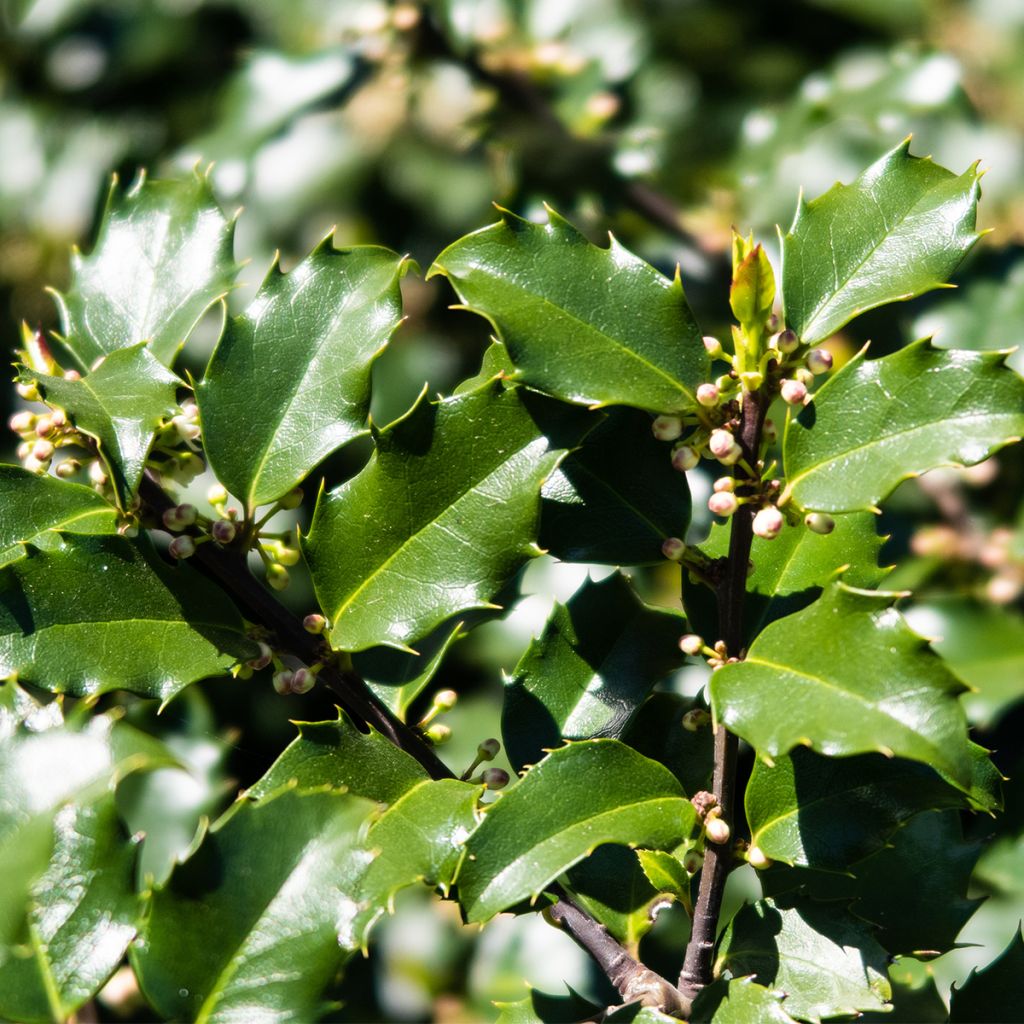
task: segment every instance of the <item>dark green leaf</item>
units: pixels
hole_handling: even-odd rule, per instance
[[[998,958],[982,970],[973,970],[961,988],[953,988],[951,997],[950,1020],[953,1024],[1018,1024],[1021,1019],[1020,981],[1024,973],[1024,937],[1019,926],[1016,934]]]
[[[716,981],[702,989],[695,1000],[690,1020],[691,1024],[782,1024],[793,1024],[793,1020],[783,1009],[785,995],[757,984],[749,977]]]
[[[540,486],[564,455],[558,446],[576,444],[584,428],[580,412],[494,381],[478,390],[433,404],[421,401],[409,414],[376,435],[377,453],[365,470],[332,492],[321,494],[304,550],[320,603],[330,621],[332,646],[353,652],[380,645],[404,648],[424,638],[445,621],[465,611],[492,608],[491,600],[522,564],[539,551],[535,543],[540,507]],[[564,435],[549,438],[548,430]]]
[[[965,792],[970,792],[974,772],[964,713],[957,698],[964,688],[922,638],[913,633],[891,603],[897,595],[856,590],[834,582],[811,607],[769,625],[753,643],[744,661],[724,666],[711,676],[711,698],[718,720],[752,744],[763,756],[775,757],[801,744],[832,757],[876,751],[929,764]]]
[[[158,359],[168,366],[205,311],[231,288],[236,268],[232,256],[234,222],[224,217],[204,176],[197,174],[188,179],[176,181],[139,181],[124,193],[112,186],[96,246],[90,256],[73,255],[71,289],[59,298],[63,336],[85,370],[99,357],[145,341]]]
[[[860,313],[886,303],[914,297],[944,284],[980,235],[974,230],[980,175],[976,164],[959,177],[926,159],[911,157],[908,139],[867,169],[851,186],[838,185],[810,203],[801,199],[791,230],[782,239],[785,321],[807,344],[824,340]]]
[[[28,556],[0,570],[0,674],[14,674],[49,691],[89,696],[121,688],[166,701],[195,680],[225,672],[240,660],[254,656],[256,647],[244,636],[242,619],[220,589],[186,565],[171,568],[158,557],[144,538],[135,543],[117,537],[65,537],[60,550],[28,549]]]
[[[690,893],[690,876],[676,856],[665,851],[639,850],[636,855],[647,879],[658,892],[670,894],[674,897],[688,900]]]
[[[541,637],[532,642],[506,686],[502,723],[503,738],[510,760],[517,769],[542,759],[544,749],[558,747],[563,738],[619,737],[656,682],[685,661],[677,643],[684,630],[684,620],[675,612],[643,605],[624,576],[616,573],[598,584],[588,580],[565,606],[556,605]]]
[[[100,453],[109,468],[118,503],[127,510],[140,481],[155,431],[162,420],[174,414],[177,407],[176,390],[182,382],[157,361],[144,344],[112,352],[96,370],[79,380],[28,373],[24,377],[34,380],[49,404],[64,409],[76,427],[98,441]]]
[[[407,263],[388,249],[371,246],[336,251],[327,238],[287,276],[274,265],[246,313],[229,320],[197,393],[204,431],[204,447],[218,479],[250,509],[277,499],[297,484],[329,453],[367,431],[372,365],[401,319],[400,279]]]
[[[24,554],[22,546],[50,530],[80,534],[111,534],[116,532],[117,520],[116,510],[91,488],[30,472],[20,467],[0,464],[0,566]]]
[[[788,421],[784,442],[785,492],[799,507],[834,512],[871,509],[903,480],[942,465],[973,465],[1024,434],[1024,380],[1003,364],[1004,354],[935,350],[926,339],[892,354],[869,362],[860,353],[829,379],[797,417]]]
[[[726,968],[735,976],[752,974],[759,984],[786,993],[784,1007],[790,1015],[816,1022],[824,1018],[884,1008],[892,992],[887,978],[885,950],[875,941],[868,926],[833,907],[806,902],[782,905],[766,899],[744,907],[730,923],[721,941],[716,970]]]
[[[685,475],[672,469],[670,446],[652,437],[650,416],[632,409],[615,409],[584,440],[581,446],[567,457],[544,485],[540,544],[554,556],[562,560],[617,565],[653,564],[662,561],[661,543],[668,537],[684,537],[689,524],[691,503]]]
[[[469,922],[484,921],[527,897],[536,897],[547,884],[603,843],[635,844],[653,848],[671,848],[689,836],[696,815],[674,777],[666,769],[615,740],[590,740],[570,744],[548,755],[488,810],[485,819],[467,842],[468,855],[459,878],[459,895]]]
[[[515,372],[515,368],[510,359],[504,345],[493,336],[491,342],[484,351],[480,368],[477,374],[460,382],[453,391],[453,395],[459,395],[476,390],[484,384],[499,376],[511,378]]]
[[[672,282],[613,240],[609,249],[599,249],[550,209],[547,225],[533,224],[502,210],[502,221],[473,233],[451,245],[437,259],[428,276],[441,273],[449,278],[467,308],[487,318],[494,326],[517,369],[516,379],[560,398],[593,406],[623,404],[659,413],[679,412],[695,407],[695,388],[707,378],[708,361],[699,330],[686,302],[678,275]]]
[[[889,966],[889,977],[893,992],[891,1012],[868,1012],[857,1019],[864,1024],[895,1024],[912,1021],[916,1024],[944,1024],[949,1018],[949,1012],[938,990],[931,965],[908,957],[900,957]]]

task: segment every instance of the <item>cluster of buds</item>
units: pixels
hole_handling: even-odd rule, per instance
[[[154,473],[181,486],[187,486],[205,470],[206,466],[196,443],[201,435],[198,407],[193,399],[189,398],[182,402],[178,412],[162,423],[157,430],[146,465]]]
[[[284,590],[290,585],[290,578],[288,569],[298,564],[301,558],[300,552],[291,530],[274,533],[263,529],[266,523],[280,510],[292,510],[298,507],[303,499],[303,491],[299,488],[294,488],[273,504],[255,524],[253,532],[255,549],[264,565],[268,585],[277,590]]]
[[[501,750],[500,742],[495,738],[489,738],[482,741],[478,746],[475,758],[460,778],[464,781],[482,785],[489,790],[499,790],[505,788],[510,780],[510,774],[503,769],[495,767],[489,767],[482,770],[476,777],[472,777],[474,771],[479,765],[493,760]]]
[[[696,811],[698,819],[702,822],[706,840],[717,845],[722,845],[729,841],[731,834],[729,826],[721,817],[721,809],[715,796],[707,791],[698,791],[691,799],[691,803]]]
[[[273,687],[278,694],[283,695],[308,693],[315,685],[317,673],[322,666],[318,665],[308,667],[304,665],[294,669],[283,667],[274,673],[272,680]]]
[[[681,650],[691,657],[705,657],[710,668],[714,671],[726,664],[733,663],[739,659],[729,656],[725,642],[720,640],[710,647],[699,634],[686,634],[680,638],[679,645]],[[686,715],[684,715],[683,727],[694,731],[707,721],[704,716],[706,712],[688,712],[687,715],[692,715],[688,724]]]
[[[42,474],[48,472],[58,448],[72,445],[84,449],[88,443],[77,431],[69,421],[64,411],[58,408],[39,414],[24,410],[15,413],[9,420],[9,428],[21,438],[17,454],[24,467],[31,472]],[[79,460],[68,459],[59,463],[56,472],[65,479],[82,469]]]
[[[940,558],[974,565],[991,574],[983,584],[982,593],[987,600],[998,605],[1013,604],[1024,592],[1024,557],[1018,547],[1019,542],[1017,533],[1011,527],[999,526],[988,532],[962,532],[947,524],[936,524],[920,527],[911,539],[911,550],[920,557]]]
[[[457,702],[458,694],[453,689],[442,689],[435,694],[430,708],[417,724],[417,728],[432,745],[439,745],[449,740],[451,736],[451,728],[443,723],[433,721],[439,715],[453,709]]]
[[[167,551],[171,557],[180,560],[193,556],[198,546],[211,541],[221,547],[233,544],[240,530],[237,523],[238,509],[226,506],[226,492],[221,485],[214,485],[207,493],[219,517],[213,518],[200,514],[193,504],[182,503],[165,510],[161,519],[162,528],[175,535],[170,543]]]

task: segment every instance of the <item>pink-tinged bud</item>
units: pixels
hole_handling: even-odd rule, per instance
[[[731,465],[737,462],[742,454],[742,450],[730,431],[722,429],[716,429],[711,432],[708,447],[712,454],[717,460],[726,465]]]
[[[62,479],[69,479],[78,473],[81,469],[81,465],[76,459],[66,459],[58,464],[55,468],[55,472],[56,476]]]
[[[433,699],[433,704],[438,710],[442,712],[451,710],[457,702],[458,698],[458,694],[453,689],[446,689],[438,692]]]
[[[286,568],[280,564],[272,563],[267,569],[267,582],[275,590],[282,591],[287,588],[290,582],[290,577]]]
[[[719,817],[715,817],[706,821],[705,826],[705,832],[707,840],[717,845],[721,845],[726,843],[730,840],[731,832],[730,827],[724,820]]]
[[[662,553],[665,558],[672,561],[681,561],[687,547],[682,539],[671,537],[664,540],[662,546]]]
[[[265,668],[271,663],[273,656],[273,652],[269,645],[261,641],[257,643],[259,655],[246,663],[249,668],[255,671]]]
[[[304,491],[300,488],[294,488],[282,497],[279,501],[280,506],[285,509],[294,509],[300,506],[304,496]]]
[[[710,716],[707,711],[699,708],[695,708],[688,711],[682,716],[681,724],[684,730],[692,732],[696,732],[708,724],[710,720]]]
[[[652,423],[652,434],[659,441],[675,441],[681,436],[683,429],[683,422],[678,416],[664,415],[658,415]]]
[[[180,560],[189,558],[196,552],[195,544],[192,538],[186,535],[182,535],[174,538],[168,546],[168,552],[171,557]]]
[[[793,405],[802,405],[808,394],[806,385],[802,382],[797,380],[788,379],[781,382],[780,393],[783,400],[787,403]]]
[[[211,527],[211,535],[215,542],[222,545],[230,544],[234,541],[237,534],[237,529],[234,523],[229,520],[222,520],[214,521]]]
[[[186,527],[194,525],[197,517],[197,510],[193,505],[186,503],[177,505],[176,509],[179,520]]]
[[[54,446],[49,440],[36,440],[32,448],[32,453],[33,457],[41,462],[47,462],[52,458],[55,450]]]
[[[289,695],[292,691],[292,682],[294,674],[292,671],[285,669],[274,673],[272,680],[272,684],[276,692],[281,695]]]
[[[710,511],[716,515],[727,518],[733,515],[737,510],[739,506],[738,500],[735,495],[729,492],[718,492],[712,494],[708,500],[708,507]]]
[[[687,851],[683,858],[682,863],[685,870],[692,875],[702,869],[704,859],[701,853],[692,849]]]
[[[714,493],[729,492],[733,492],[735,487],[735,479],[731,476],[724,476],[715,480],[712,486]]]
[[[320,635],[325,631],[327,624],[327,619],[322,615],[317,613],[313,613],[305,616],[303,620],[303,626],[306,632],[315,635]]]
[[[303,667],[296,670],[293,674],[291,685],[291,689],[293,693],[304,694],[310,691],[316,683],[316,675],[309,668]]]
[[[759,510],[754,517],[752,526],[754,534],[764,539],[770,540],[776,538],[781,531],[784,524],[784,516],[776,506],[769,506]]]
[[[772,865],[772,861],[758,846],[751,846],[747,852],[747,859],[751,866],[758,870],[764,870]]]
[[[780,352],[787,354],[794,352],[799,346],[800,342],[796,333],[790,329],[786,329],[779,334],[777,340],[777,345]]]
[[[710,383],[704,383],[697,388],[696,397],[699,404],[706,407],[713,407],[717,405],[720,397],[720,391],[716,384]]]
[[[488,738],[481,742],[478,746],[477,756],[480,761],[489,761],[494,759],[500,751],[501,745],[499,741],[495,738]]]
[[[67,417],[64,411],[60,409],[54,409],[50,415],[50,417],[53,428],[60,430],[67,425]]]
[[[177,507],[173,507],[164,511],[161,518],[164,526],[168,531],[176,532],[182,529],[183,525],[180,519]]]
[[[828,514],[817,512],[812,512],[805,517],[804,522],[808,529],[817,534],[826,535],[831,533],[835,527],[835,520]]]
[[[25,434],[34,430],[37,419],[35,415],[25,409],[11,416],[8,422],[10,429],[14,432],[20,434]]]
[[[427,728],[424,733],[424,737],[433,745],[439,745],[445,743],[451,738],[452,730],[448,726],[441,723],[434,723]]]
[[[199,410],[196,402],[192,399],[186,399],[181,405],[181,413],[189,422],[197,422],[199,417]]]
[[[695,468],[699,461],[699,454],[696,449],[688,445],[683,445],[674,450],[672,457],[672,465],[674,469],[681,472],[685,472]]]
[[[814,349],[809,352],[806,359],[807,368],[813,373],[817,375],[827,373],[832,369],[833,363],[833,357],[831,353],[824,349]]]
[[[724,350],[720,340],[713,336],[704,336],[702,340],[705,348],[709,356],[713,359],[724,357]]]
[[[206,496],[211,505],[223,504],[228,499],[228,494],[224,486],[218,483],[210,486],[207,491]]]
[[[201,430],[198,424],[192,422],[182,415],[177,415],[172,418],[171,423],[180,438],[187,442],[195,440],[200,436]]]
[[[770,419],[765,419],[762,430],[762,438],[769,444],[774,444],[778,438],[778,433],[776,424]]]
[[[77,370],[69,369],[63,372],[63,379],[70,381],[76,381],[81,380],[81,374]]]
[[[705,645],[702,637],[695,634],[686,634],[681,637],[679,643],[680,649],[686,654],[692,656],[696,656],[700,655]]]
[[[35,433],[38,438],[47,438],[55,432],[55,425],[52,416],[48,415],[43,415],[38,418],[35,427]]]
[[[92,483],[97,486],[105,486],[108,482],[108,476],[102,463],[98,458],[90,462],[88,473],[89,478]]]
[[[481,780],[488,790],[500,790],[506,787],[510,780],[509,774],[505,770],[491,767],[484,770],[481,775]]]

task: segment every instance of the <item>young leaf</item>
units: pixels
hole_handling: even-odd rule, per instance
[[[118,537],[67,537],[59,550],[29,549],[26,557],[0,569],[0,675],[12,674],[52,692],[93,695],[120,688],[166,701],[193,681],[227,671],[240,660],[255,656],[255,645],[244,636],[242,618],[218,587],[187,566],[168,567],[144,540],[130,542]]]
[[[653,887],[659,892],[669,894],[677,898],[689,899],[690,891],[690,876],[678,858],[669,852],[654,850],[638,850],[636,854],[643,872]]]
[[[285,789],[257,804],[242,799],[216,824],[194,856],[175,869],[166,888],[153,893],[139,942],[131,949],[131,959],[143,991],[158,1012],[169,1018],[190,1021],[278,1019],[313,1020],[319,1015],[321,994],[349,954],[338,938],[349,930],[357,908],[354,898],[359,879],[373,856],[359,844],[360,830],[374,805],[345,793],[319,792],[302,794]]]
[[[696,814],[674,777],[666,769],[615,740],[587,740],[557,749],[525,774],[524,779],[488,809],[485,819],[466,843],[469,855],[459,876],[459,896],[469,922],[481,922],[528,897],[536,898],[544,887],[603,843],[635,844],[653,848],[671,848],[689,836]]]
[[[437,259],[427,275],[445,274],[467,308],[490,320],[517,370],[516,379],[564,400],[595,406],[624,404],[663,414],[681,412],[696,407],[695,389],[708,375],[708,359],[678,276],[670,281],[612,239],[609,249],[597,248],[558,214],[549,210],[549,223],[539,226],[503,210],[501,220],[450,245]]]
[[[339,711],[338,721],[296,724],[299,735],[281,754],[264,776],[247,790],[247,796],[256,799],[265,797],[289,783],[304,791],[323,788],[344,789],[352,794],[382,803],[392,803],[427,777],[425,771],[414,758],[397,747],[376,731],[361,733],[343,712]]]
[[[753,643],[744,661],[724,666],[711,676],[711,699],[717,719],[752,744],[763,756],[776,757],[801,744],[832,757],[876,751],[929,764],[965,792],[971,791],[973,768],[965,716],[957,698],[965,689],[923,639],[913,633],[891,604],[897,595],[856,590],[834,582],[811,607],[769,625]]]
[[[819,1023],[821,1018],[855,1014],[859,1011],[884,1009],[892,993],[886,972],[887,954],[872,936],[869,927],[831,905],[815,905],[808,901],[782,904],[768,899],[744,907],[730,923],[721,941],[715,973],[727,968],[733,976],[750,975],[761,985],[787,993],[784,1008],[792,1016]]]
[[[757,984],[749,977],[721,979],[702,989],[695,1000],[690,1018],[691,1024],[795,1024],[794,1020],[785,1012],[785,994]]]
[[[1019,925],[1017,931],[1004,951],[991,963],[980,971],[973,970],[961,988],[952,988],[949,1019],[953,1024],[996,1024],[1003,1021],[1009,1023],[1020,1017],[1020,981],[1024,967],[1024,935]]]
[[[273,501],[295,486],[330,452],[366,432],[372,365],[402,318],[399,282],[407,263],[388,249],[372,246],[335,250],[328,238],[286,276],[275,264],[246,313],[229,320],[196,393],[204,431],[204,447],[218,479],[251,509]]]
[[[177,407],[176,390],[183,382],[158,362],[144,343],[112,352],[95,371],[78,380],[25,372],[22,378],[34,380],[49,403],[65,410],[76,428],[98,440],[100,452],[109,469],[119,505],[127,510],[140,481],[155,431],[161,420],[174,414]]]
[[[926,159],[909,155],[909,138],[872,165],[851,186],[838,185],[810,203],[801,199],[790,231],[782,238],[784,308],[787,326],[809,344],[826,339],[858,314],[889,302],[908,299],[943,285],[980,235],[975,231],[976,208],[980,192],[977,164],[958,176]]]
[[[117,522],[116,510],[90,487],[30,472],[20,467],[0,464],[0,567],[24,554],[23,546],[49,531],[93,535],[112,534],[116,532]]]
[[[168,366],[205,311],[231,288],[236,268],[232,257],[234,222],[227,219],[217,204],[205,176],[197,174],[185,180],[151,181],[141,178],[124,194],[113,184],[94,251],[85,257],[75,251],[72,260],[72,286],[65,295],[57,295],[65,341],[85,370],[98,358],[121,348],[147,342],[156,358]]]
[[[889,494],[900,481],[941,465],[970,465],[982,461],[999,448],[1024,435],[1024,380],[1003,364],[1004,354],[934,349],[927,338],[890,355],[868,362],[861,353],[832,376],[797,417],[788,421],[784,442],[785,493],[801,508],[840,512],[869,509]]]
[[[689,524],[691,501],[685,475],[672,469],[669,446],[652,437],[650,416],[633,409],[611,409],[604,420],[585,437],[580,447],[569,454],[543,486],[540,544],[555,557],[567,561],[620,565],[659,564],[663,559],[661,544],[668,537],[684,537]]]
[[[658,680],[684,663],[677,641],[684,631],[684,620],[675,612],[643,605],[624,576],[617,573],[598,584],[588,580],[566,605],[556,605],[541,637],[532,642],[506,685],[501,730],[510,761],[518,769],[541,760],[545,748],[555,748],[565,739],[621,736],[629,721]]]
[[[491,599],[527,559],[538,552],[535,543],[542,483],[563,457],[560,447],[575,444],[590,421],[578,411],[492,380],[478,390],[434,404],[420,401],[409,414],[376,435],[377,454],[358,475],[318,500],[309,537],[302,544],[320,604],[331,621],[330,639],[334,648],[356,652],[378,645],[405,648],[424,638],[445,621],[468,610],[492,608]]]

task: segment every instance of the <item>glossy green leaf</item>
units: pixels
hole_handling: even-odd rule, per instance
[[[373,855],[359,886],[359,909],[348,933],[338,939],[346,947],[357,945],[365,949],[370,927],[387,911],[393,909],[393,899],[399,889],[421,881],[446,893],[453,882],[465,852],[465,842],[476,826],[478,817],[477,803],[481,793],[481,787],[452,779],[421,781],[391,805],[369,830],[364,843]]]
[[[0,675],[12,674],[52,692],[93,695],[121,688],[166,701],[193,681],[226,672],[239,661],[255,655],[255,645],[244,636],[242,619],[220,589],[186,565],[167,566],[144,538],[135,543],[118,537],[65,537],[59,550],[28,549],[28,556],[0,570]]]
[[[636,854],[642,869],[649,882],[658,892],[670,894],[674,897],[689,898],[690,890],[690,876],[678,858],[669,852],[653,850],[639,850]]]
[[[785,994],[757,984],[749,977],[721,979],[702,989],[695,1000],[690,1018],[692,1024],[793,1024],[793,1020],[784,1009]]]
[[[899,957],[890,964],[889,977],[892,988],[892,1011],[871,1011],[857,1019],[865,1024],[894,1024],[901,1021],[912,1021],[916,1024],[945,1024],[949,1018],[949,1012],[939,992],[931,965],[908,957]]]
[[[909,155],[909,138],[868,168],[852,185],[838,185],[810,203],[801,199],[792,227],[782,240],[785,323],[807,343],[822,341],[863,311],[894,301],[908,299],[944,285],[979,236],[975,229],[980,174],[976,164],[958,176],[930,161]]]
[[[748,644],[769,623],[805,608],[818,597],[822,589],[842,570],[842,579],[848,585],[865,589],[875,589],[885,577],[888,571],[878,566],[879,553],[885,539],[876,532],[877,517],[869,512],[835,517],[835,529],[829,535],[821,535],[801,526],[788,526],[772,541],[754,536],[750,557],[755,567],[748,578],[744,617],[744,626]],[[717,610],[706,585],[692,581],[683,573],[684,608],[695,632],[713,640],[717,635]],[[730,520],[723,524],[715,523],[706,542],[699,547],[709,558],[724,558],[728,554],[731,525]]]
[[[111,534],[116,532],[117,520],[116,510],[91,488],[52,477],[35,474],[17,466],[0,464],[0,566],[24,554],[23,545],[50,531],[68,532],[78,534]]]
[[[125,193],[112,186],[97,242],[90,256],[72,255],[72,285],[64,295],[58,295],[63,336],[85,370],[98,358],[141,342],[149,343],[155,357],[168,366],[205,311],[231,288],[236,268],[233,259],[233,221],[229,221],[218,206],[205,176],[197,174],[188,179],[168,181],[139,180]]]
[[[1006,949],[992,963],[980,970],[973,970],[962,986],[952,989],[949,1020],[954,1024],[1010,1024],[1020,1019],[1020,982],[1024,968],[1024,934],[1019,927]]]
[[[502,731],[507,753],[516,769],[541,760],[545,749],[557,747],[565,739],[621,736],[635,712],[659,680],[685,661],[677,642],[685,630],[683,618],[675,612],[643,604],[626,578],[617,573],[598,583],[588,580],[564,606],[557,604],[541,636],[533,641],[505,686]]]
[[[206,1022],[250,1020],[314,1020],[319,1016],[321,994],[349,955],[338,937],[347,933],[357,909],[353,895],[372,855],[359,844],[360,830],[374,805],[347,794],[320,792],[302,794],[285,789],[257,804],[242,799],[212,830],[196,853],[173,873],[167,887],[154,893],[138,942],[132,948],[132,962],[144,993],[160,1014],[173,1019]]]
[[[447,276],[467,308],[490,320],[516,368],[516,379],[564,400],[591,405],[630,405],[657,413],[681,412],[695,407],[695,389],[708,375],[708,361],[698,328],[684,296],[679,276],[670,281],[612,239],[609,249],[600,249],[550,209],[547,225],[534,224],[502,210],[502,221],[466,236],[443,251],[429,272]]]
[[[711,676],[711,698],[717,719],[752,744],[762,756],[775,757],[801,744],[832,757],[876,751],[929,764],[966,792],[972,786],[973,766],[965,716],[957,698],[965,689],[923,639],[913,633],[891,603],[897,595],[856,590],[834,582],[811,607],[769,625],[753,643],[744,661],[724,666]]]
[[[728,969],[734,976],[751,975],[761,985],[786,993],[785,1009],[791,1016],[816,1022],[824,1018],[884,1008],[892,993],[886,970],[887,954],[872,936],[869,926],[832,906],[804,902],[780,903],[766,899],[744,907],[730,923],[721,941],[716,970]]]
[[[776,757],[772,766],[757,760],[746,791],[745,806],[753,843],[772,859],[786,864],[841,871],[881,847],[887,838],[903,823],[923,810],[963,806],[963,795],[925,765],[901,759],[888,759],[876,753],[833,759],[799,747],[787,755]]]
[[[468,855],[459,878],[459,896],[469,922],[483,921],[526,898],[538,896],[543,887],[603,843],[635,844],[653,848],[673,847],[689,836],[695,820],[693,808],[668,770],[617,741],[597,739],[570,744],[555,751],[527,772],[524,778],[488,809],[485,819],[467,842]]]
[[[785,491],[799,507],[834,512],[869,509],[889,494],[902,480],[942,465],[971,465],[985,459],[997,449],[1024,435],[1024,380],[1004,365],[1004,354],[935,350],[926,339],[878,360],[867,361],[862,352],[833,375],[814,396],[814,400],[787,424],[784,442]]]
[[[561,448],[578,442],[586,418],[577,411],[494,381],[478,390],[436,403],[419,402],[409,414],[376,435],[377,454],[357,476],[319,498],[309,536],[303,546],[321,607],[331,621],[330,638],[333,647],[356,652],[379,644],[401,648],[416,644],[447,620],[465,611],[492,608],[491,600],[519,567],[535,553],[541,485],[563,456]]]
[[[485,350],[482,357],[480,369],[477,374],[460,382],[453,391],[454,396],[477,390],[481,386],[499,376],[510,378],[515,374],[515,368],[509,357],[504,345],[497,339],[492,336],[491,342]]]
[[[626,566],[659,563],[663,558],[661,547],[666,537],[684,537],[689,524],[691,501],[685,475],[672,469],[670,446],[652,437],[650,417],[635,409],[614,409],[560,465],[544,485],[540,545],[561,560]]]
[[[162,420],[173,415],[177,407],[176,392],[182,382],[155,359],[147,347],[141,344],[112,352],[96,370],[79,380],[28,373],[22,375],[34,380],[49,404],[64,409],[75,426],[98,441],[101,455],[109,468],[118,503],[126,510],[139,484],[155,431]]]
[[[374,730],[363,734],[343,712],[339,711],[338,721],[296,724],[299,734],[281,754],[264,776],[246,791],[251,798],[265,797],[287,784],[295,784],[302,790],[313,790],[325,787],[345,789],[355,795],[382,803],[392,803],[428,776],[416,760]]]
[[[196,393],[204,430],[204,447],[217,478],[250,509],[274,501],[303,480],[322,459],[342,445],[367,432],[372,365],[401,319],[400,279],[407,263],[389,250],[371,245],[336,251],[328,238],[287,275],[274,265],[246,313],[229,320]]]

